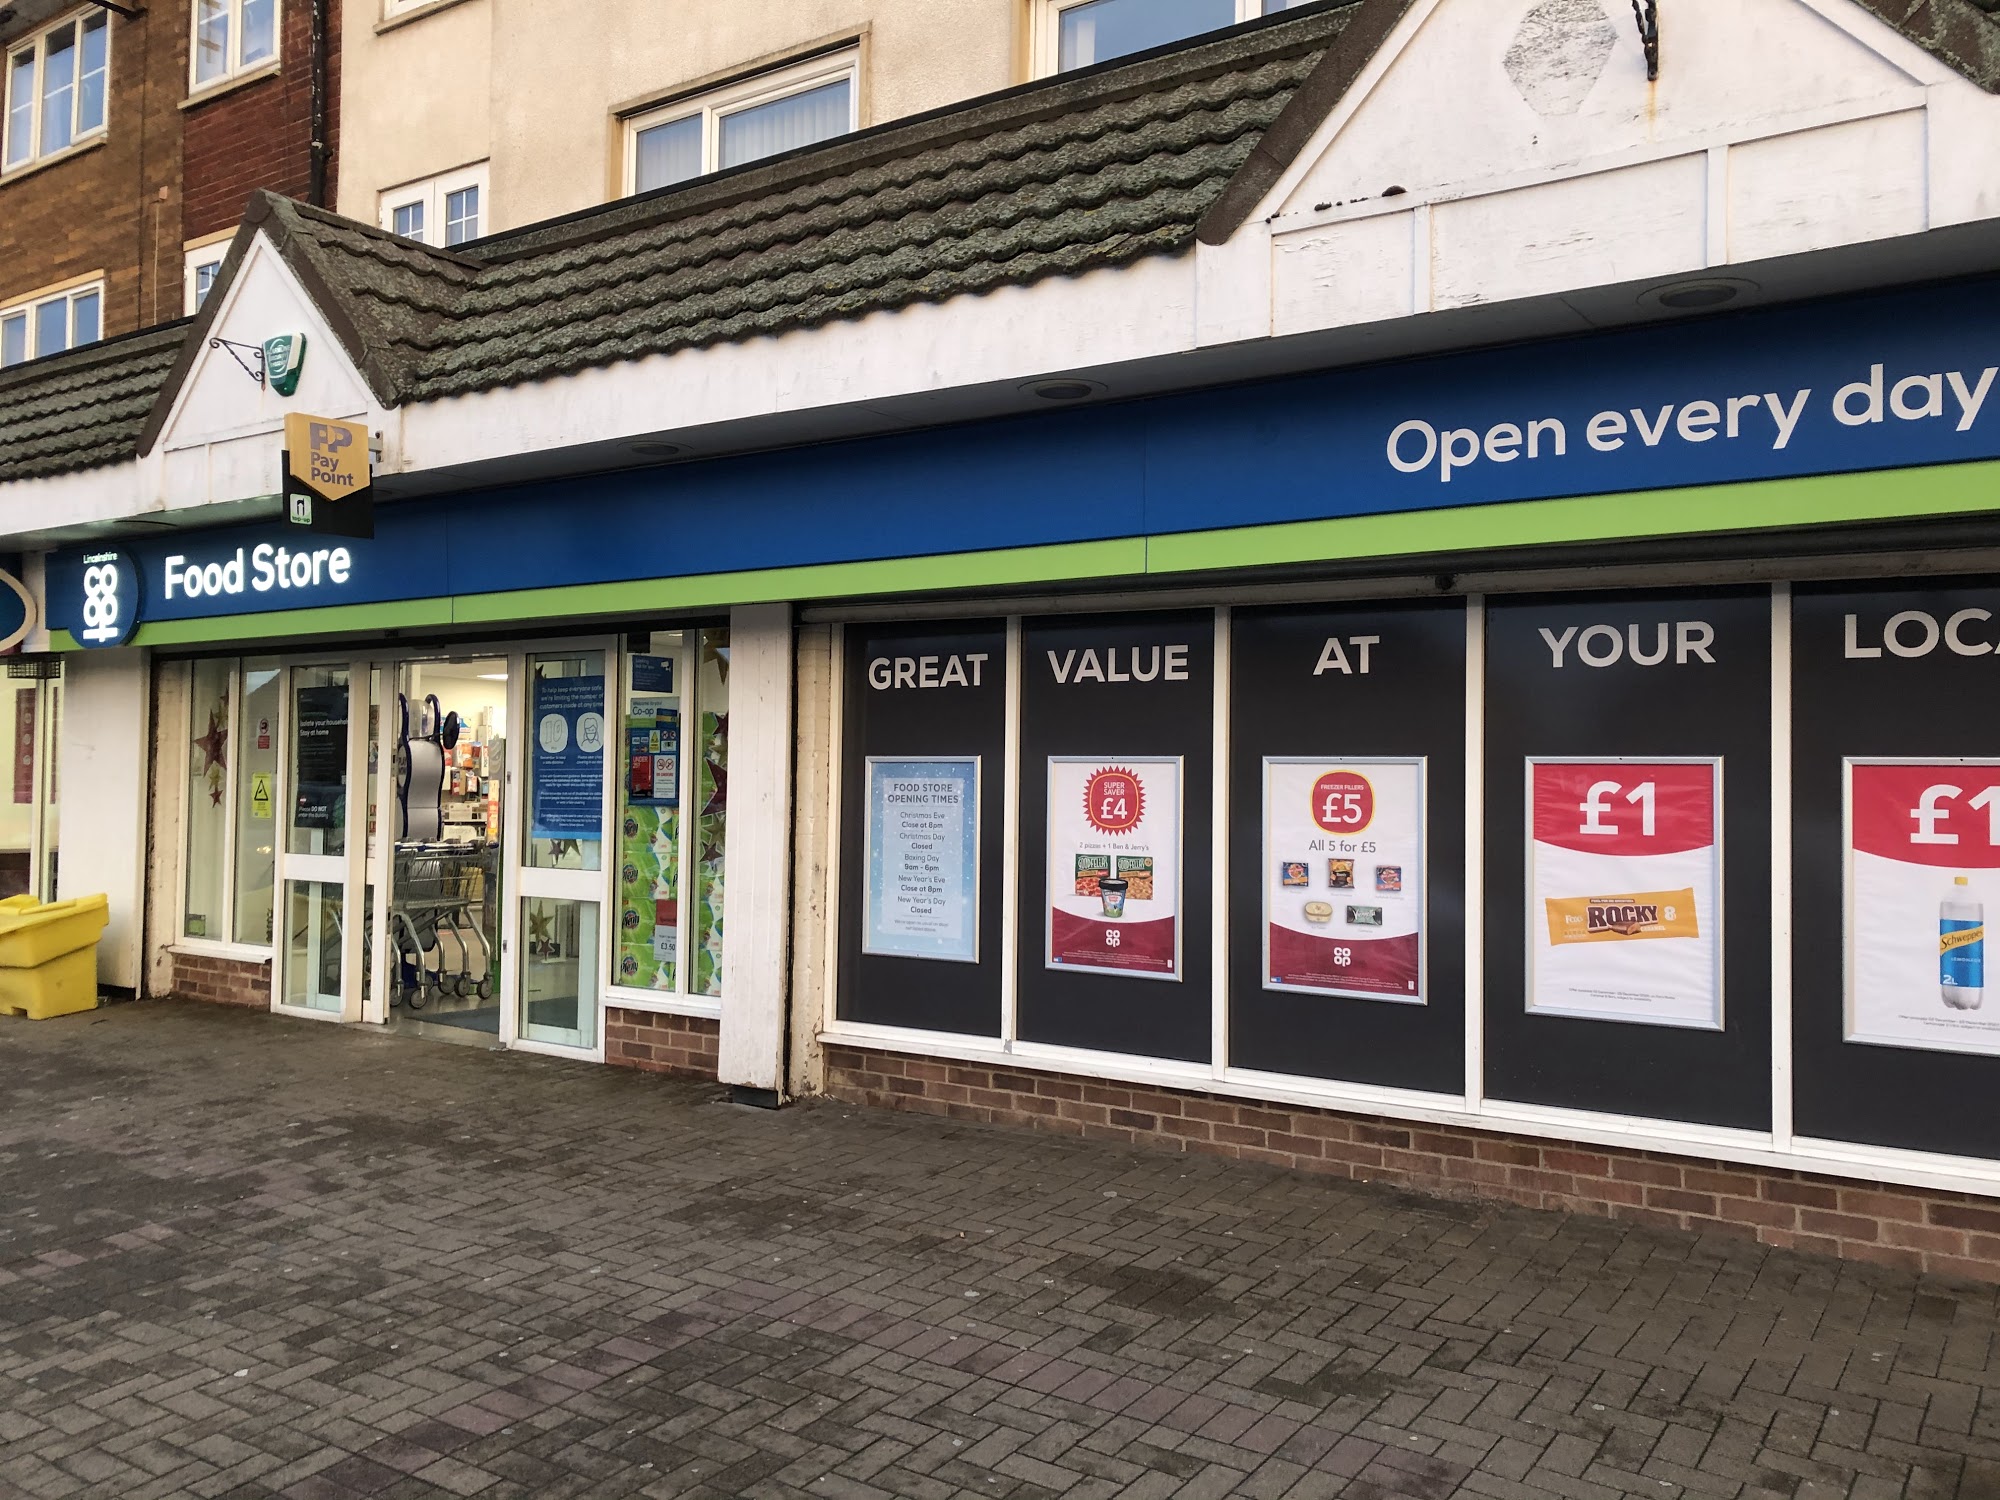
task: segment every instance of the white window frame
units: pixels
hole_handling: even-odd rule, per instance
[[[207,237],[184,248],[184,314],[191,316],[200,311],[201,299],[198,294],[198,271],[212,265],[219,275],[220,265],[226,256],[234,234],[230,231],[220,235]]]
[[[177,886],[174,935],[166,947],[176,952],[268,961],[276,943],[276,924],[272,941],[263,943],[239,941],[234,936],[238,897],[237,862],[241,814],[239,773],[246,709],[245,694],[246,656],[224,658],[228,664],[227,710],[228,758],[224,773],[223,807],[227,810],[222,839],[223,878],[220,893],[221,933],[196,936],[187,934],[188,906],[187,874],[189,830],[184,816],[180,830],[175,878]],[[186,731],[181,734],[177,771],[182,796],[187,795],[193,767],[193,659],[178,664],[183,674],[185,705],[180,717]],[[282,764],[284,698],[272,718],[272,731]],[[273,875],[273,912],[280,911],[278,881]],[[279,826],[274,798],[274,829]],[[277,657],[258,657],[253,659],[279,661]]]
[[[44,162],[66,156],[108,136],[111,97],[112,39],[110,13],[91,5],[70,13],[0,51],[0,138],[0,172],[9,175],[29,170]],[[78,74],[72,88],[72,135],[68,145],[44,154],[41,144],[42,111],[40,90],[45,77],[48,41],[60,31],[75,29]],[[94,16],[101,17],[105,41],[104,119],[87,130],[75,128],[82,97],[82,24]],[[24,158],[9,165],[6,158],[13,141],[6,133],[14,108],[12,93],[15,58],[31,49],[36,55],[34,82],[36,96],[29,115],[30,150]]]
[[[414,205],[423,205],[426,231],[420,242],[435,248],[456,248],[443,245],[446,209],[450,196],[467,188],[477,188],[480,199],[479,237],[492,233],[489,162],[483,161],[472,165],[382,191],[378,196],[378,224],[393,234],[395,211]]]
[[[21,316],[26,318],[26,362],[79,347],[76,337],[76,302],[94,293],[98,299],[98,331],[93,343],[104,339],[105,299],[105,284],[103,272],[97,272],[86,278],[42,290],[17,301],[0,307],[0,331],[13,318]],[[69,305],[66,314],[67,340],[62,350],[41,351],[36,341],[39,323],[36,315],[44,305],[66,299]]]
[[[644,130],[698,116],[702,118],[702,165],[699,177],[719,170],[721,120],[740,111],[844,80],[849,83],[849,118],[845,134],[859,128],[860,103],[859,46],[848,46],[792,65],[764,71],[714,89],[677,98],[625,117],[623,135],[622,194],[629,197],[636,192],[638,135]]]
[[[1032,12],[1031,54],[1034,62],[1034,76],[1038,78],[1053,76],[1058,70],[1062,13],[1093,2],[1089,0],[1035,0]],[[1254,20],[1263,15],[1264,0],[1234,0],[1235,12],[1233,24]]]
[[[243,0],[226,0],[229,12],[229,33],[228,54],[222,71],[210,78],[200,78],[199,25],[202,0],[189,0],[189,31],[188,76],[190,97],[218,90],[242,77],[275,69],[282,61],[285,0],[273,0],[272,47],[267,55],[245,62],[241,57],[244,31],[242,23]]]

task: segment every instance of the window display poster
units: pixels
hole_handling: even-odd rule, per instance
[[[599,839],[602,835],[605,679],[601,674],[537,678],[532,703],[531,836],[536,839]]]
[[[1048,867],[1047,966],[1066,970],[1099,971],[1178,981],[1180,973],[1181,758],[1089,758],[1056,756],[1048,761]]]
[[[681,718],[678,709],[662,708],[655,714],[633,713],[627,720],[627,804],[634,806],[677,807]]]
[[[1899,761],[1845,761],[1847,817],[1845,912],[1846,1038],[1851,1041],[1946,1051],[2000,1054],[2000,1005],[1985,1007],[1985,914],[1989,904],[2000,913],[2000,762],[1967,760]]]
[[[1719,760],[1528,760],[1530,850],[1528,1011],[1655,1025],[1715,1029],[1721,1028],[1720,937]]]
[[[1411,760],[1264,759],[1265,972],[1268,988],[1423,1004],[1423,761]]]
[[[900,759],[868,758],[867,867],[863,947],[870,954],[976,963],[978,958],[979,759]]]
[[[296,693],[295,770],[297,786],[293,819],[294,826],[304,829],[332,829],[345,824],[344,792],[347,748],[348,692],[346,684],[300,688]]]

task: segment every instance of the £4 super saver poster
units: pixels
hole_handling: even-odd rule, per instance
[[[1048,767],[1047,967],[1179,981],[1180,945],[1182,766],[1180,758],[1100,758],[1050,757]]]
[[[1528,1011],[1635,1023],[1716,1029],[1722,1025],[1720,888],[1720,762],[1716,760],[1534,759],[1528,760],[1529,890]]]
[[[1424,763],[1421,759],[1332,760],[1275,757],[1264,759],[1266,987],[1326,995],[1422,1004],[1425,1000],[1423,966],[1424,878],[1422,866]]]
[[[1846,851],[1845,911],[1846,1037],[1850,1041],[1945,1051],[2000,1054],[2000,1004],[1985,1004],[1985,914],[1989,907],[2000,913],[2000,762],[1964,760],[1849,760],[1845,763]]]

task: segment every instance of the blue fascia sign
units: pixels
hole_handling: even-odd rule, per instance
[[[818,446],[386,504],[372,539],[312,548],[281,524],[129,542],[144,579],[146,619],[170,620],[951,554],[1357,516],[2000,459],[2000,285],[1991,280],[1765,310]],[[92,548],[52,556],[46,576],[52,629],[106,630],[85,616]]]

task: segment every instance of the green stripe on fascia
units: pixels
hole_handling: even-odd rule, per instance
[[[1149,540],[1147,571],[1154,575],[1347,559],[1500,549],[1541,544],[1617,540],[1957,514],[2000,509],[2000,461],[1959,464],[1396,513],[1156,536]]]
[[[457,623],[486,623],[596,615],[631,614],[764,602],[857,597],[952,590],[978,590],[1067,580],[1137,576],[1145,571],[1145,538],[1123,539],[960,554],[793,567],[652,580],[561,587],[456,597],[453,618]]]
[[[451,600],[441,599],[333,606],[143,624],[134,634],[133,645],[168,646],[239,640],[262,639],[285,641],[301,636],[370,634],[388,630],[442,626],[451,623]]]

